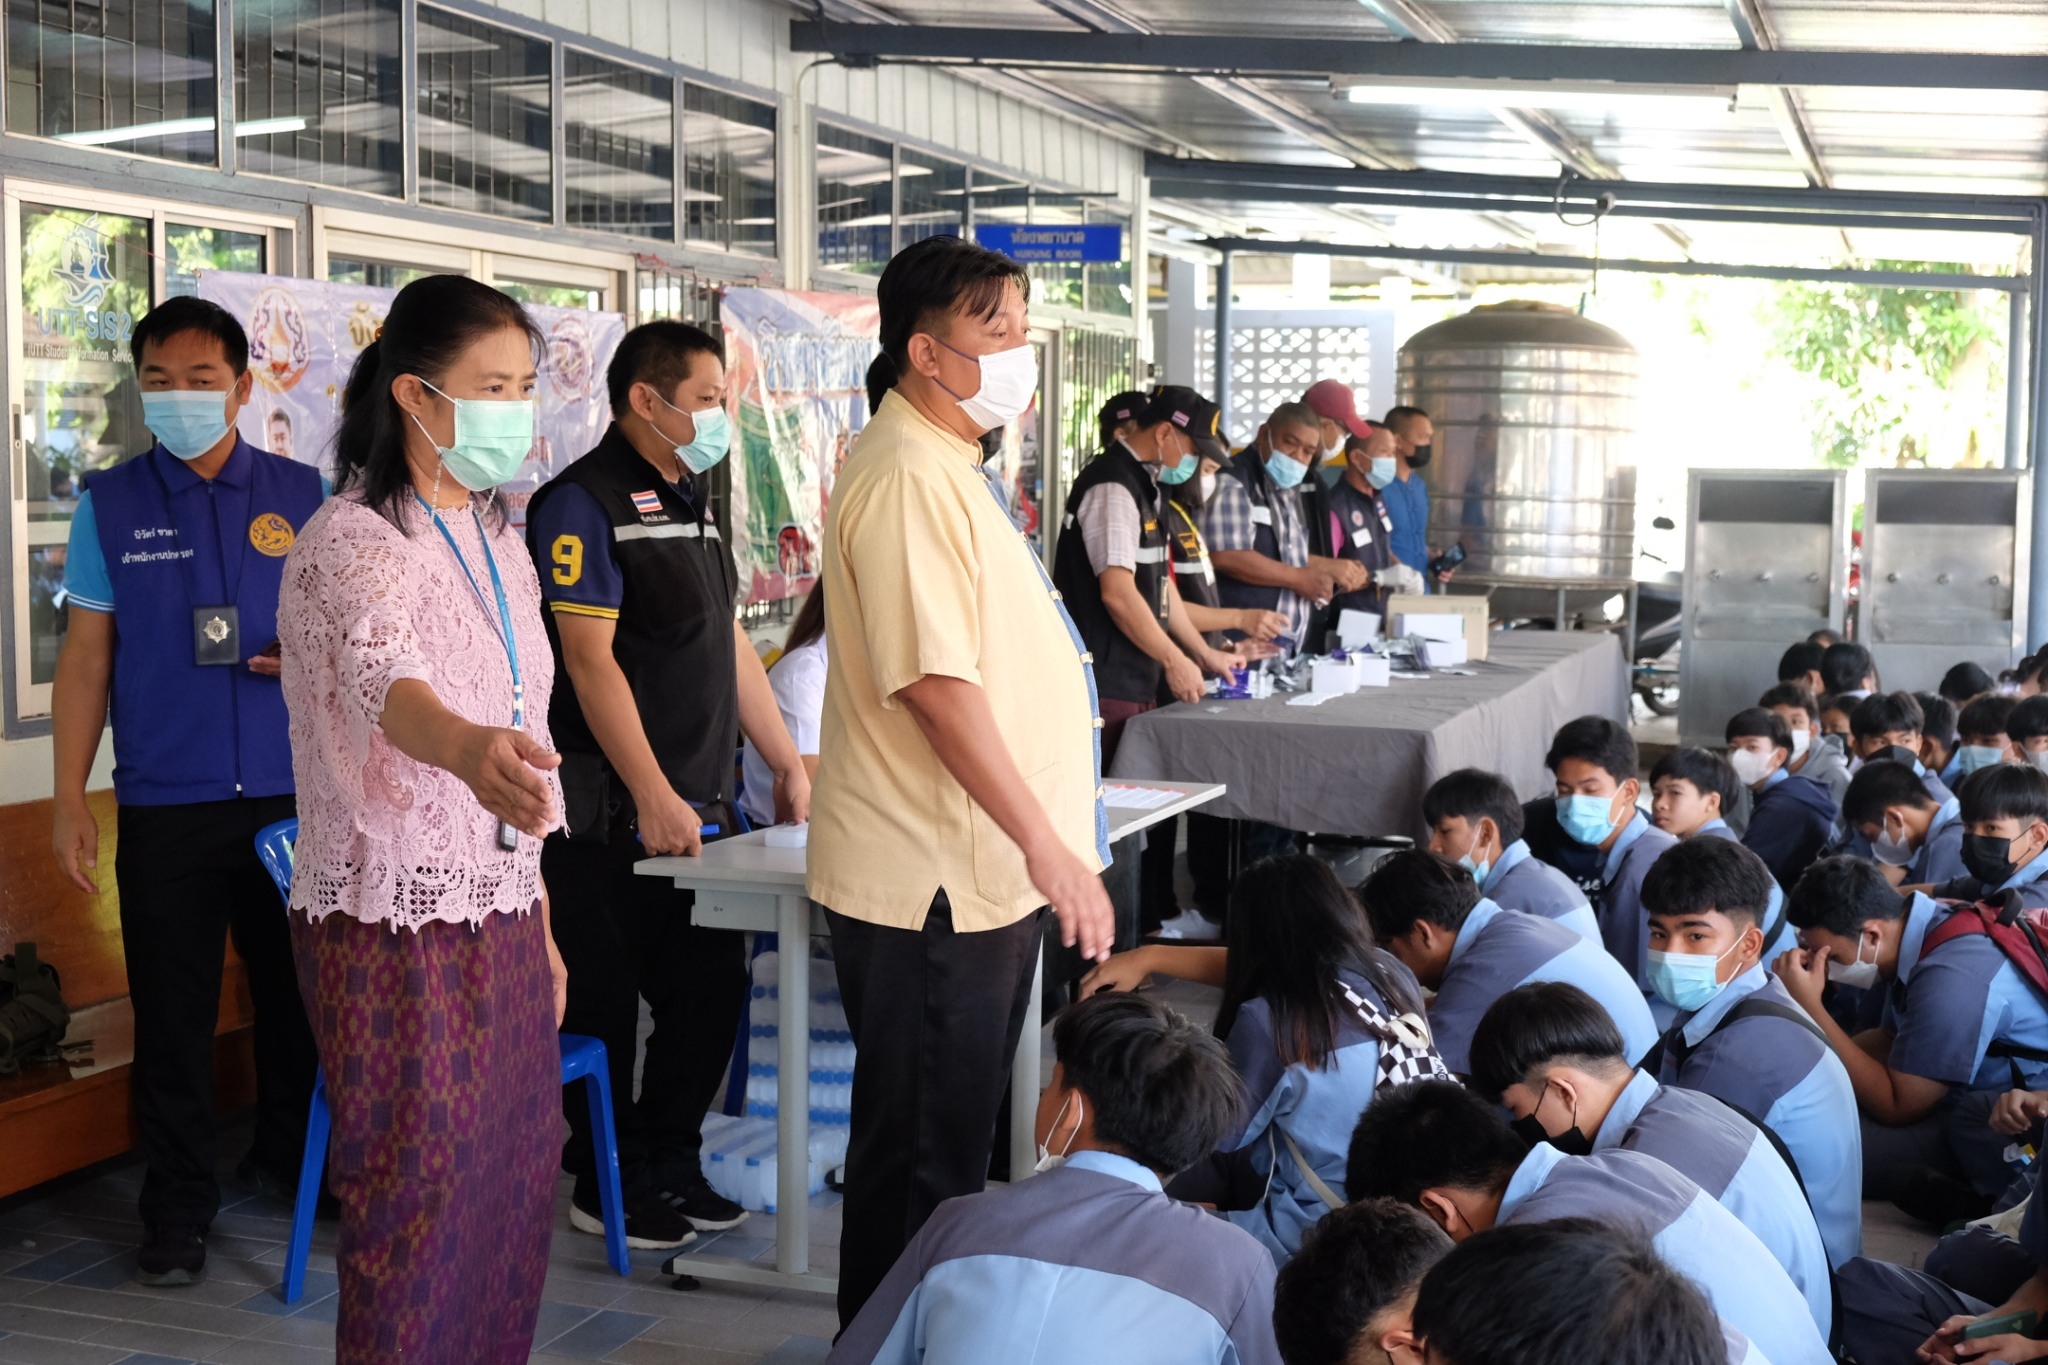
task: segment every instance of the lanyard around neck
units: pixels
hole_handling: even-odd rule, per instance
[[[513,728],[523,728],[523,684],[512,619],[501,576],[480,516],[472,505],[470,509],[478,531],[495,598],[496,610],[494,615],[466,558],[438,510],[415,493],[415,498],[425,510],[461,568],[474,596],[506,653],[513,686]]]

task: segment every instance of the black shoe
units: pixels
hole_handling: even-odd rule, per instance
[[[699,1232],[723,1231],[737,1226],[750,1215],[741,1205],[718,1194],[700,1174],[693,1182],[685,1176],[663,1185],[660,1191],[660,1198]]]
[[[1920,1168],[1902,1173],[1892,1182],[1891,1201],[1903,1212],[1938,1229],[1980,1218],[1991,1212],[1994,1200],[1980,1194],[1969,1184],[1929,1168]]]
[[[195,1225],[175,1224],[151,1224],[146,1226],[144,1242],[138,1253],[137,1282],[151,1286],[178,1286],[195,1284],[204,1278],[206,1254],[204,1238],[206,1229]]]
[[[678,1248],[696,1240],[683,1216],[660,1198],[644,1190],[628,1186],[624,1193],[626,1241],[629,1248],[653,1250]],[[596,1181],[578,1178],[572,1196],[570,1218],[572,1227],[581,1232],[603,1236],[605,1231]]]
[[[295,1208],[300,1171],[296,1168],[286,1168],[261,1162],[253,1154],[244,1158],[236,1167],[236,1179],[264,1196],[279,1200]],[[338,1199],[327,1186],[324,1179],[317,1195],[314,1215],[317,1221],[334,1221],[339,1219],[341,1210]]]

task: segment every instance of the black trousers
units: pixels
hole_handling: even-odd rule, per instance
[[[123,939],[135,1029],[132,1094],[146,1170],[138,1207],[145,1223],[208,1226],[219,1209],[213,1057],[228,935],[246,967],[254,1009],[257,1122],[250,1156],[287,1184],[296,1184],[317,1057],[295,974],[284,905],[255,852],[254,837],[263,826],[295,815],[294,798],[287,796],[173,805],[119,807],[116,869]]]
[[[942,889],[935,897],[922,930],[885,927],[827,911],[838,978],[856,1048],[837,1304],[842,1328],[851,1322],[918,1230],[942,1200],[981,1191],[986,1183],[996,1124],[1027,1007],[1046,912],[1042,909],[1000,929],[968,933],[954,931],[949,900]]]
[[[689,922],[694,896],[663,879],[634,875],[633,864],[647,855],[622,821],[610,842],[572,841],[557,832],[543,846],[542,873],[549,892],[554,937],[568,972],[568,997],[562,1032],[598,1037],[606,1045],[623,1179],[629,1187],[645,1179],[672,1189],[700,1174],[701,1124],[724,1082],[748,985],[744,938],[740,932],[697,927]],[[563,1093],[563,1109],[572,1131],[562,1156],[563,1169],[580,1178],[595,1176],[595,1152],[582,1088],[570,1086]],[[638,1096],[634,1092],[640,999],[647,1000],[652,1018]]]

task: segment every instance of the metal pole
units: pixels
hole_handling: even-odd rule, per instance
[[[2029,613],[2026,636],[2030,652],[2039,649],[2048,636],[2048,551],[2048,484],[2048,426],[2043,413],[2044,392],[2048,392],[2048,374],[2043,371],[2048,359],[2048,339],[2043,336],[2044,324],[2048,324],[2048,307],[2044,307],[2043,288],[2048,279],[2042,267],[2048,263],[2048,219],[2038,218],[2031,242],[2028,331],[2030,339],[2027,369],[2029,377],[2027,437],[2029,450],[2028,467],[2033,471],[2031,500],[2032,532],[2028,567]],[[2036,212],[2048,213],[2048,200],[2043,200]]]
[[[1214,398],[1220,413],[1219,425],[1227,443],[1230,429],[1232,349],[1231,339],[1232,251],[1224,250],[1219,257],[1216,277],[1214,367]]]
[[[2007,370],[2007,422],[2005,466],[2008,470],[2026,467],[2027,413],[2030,366],[2027,350],[2029,293],[2008,294],[2009,320]]]

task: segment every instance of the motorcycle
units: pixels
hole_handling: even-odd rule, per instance
[[[1634,638],[1630,644],[1632,689],[1656,716],[1671,716],[1677,712],[1679,700],[1679,668],[1682,616],[1682,574],[1670,568],[1668,560],[1642,549],[1638,556],[1665,567],[1653,577],[1638,577]],[[1670,518],[1659,516],[1651,524],[1658,530],[1676,529]]]

